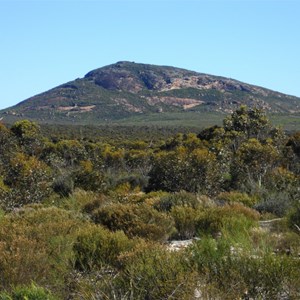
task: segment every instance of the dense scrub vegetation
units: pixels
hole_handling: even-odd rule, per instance
[[[210,127],[198,133],[185,133],[166,138],[141,138],[103,140],[95,135],[86,137],[80,132],[67,140],[65,133],[52,131],[42,133],[38,124],[26,120],[17,122],[10,127],[0,124],[0,291],[0,299],[254,299],[299,299],[300,291],[300,132],[288,136],[279,128],[273,127],[261,110],[241,107],[225,119],[222,126]],[[168,241],[194,239],[191,246],[172,252]]]

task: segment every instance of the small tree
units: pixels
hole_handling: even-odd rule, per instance
[[[24,152],[30,155],[38,155],[41,153],[43,146],[43,142],[42,137],[40,133],[40,127],[34,122],[32,122],[28,120],[23,120],[16,122],[11,128],[12,133],[14,134],[18,141]]]
[[[235,181],[237,185],[245,184],[247,186],[253,188],[261,188],[263,182],[265,178],[274,167],[278,164],[279,154],[276,148],[270,143],[263,144],[256,139],[252,138],[242,144],[238,150],[236,154],[232,168],[232,172]]]
[[[249,108],[243,105],[229,116],[224,119],[223,124],[225,131],[236,131],[244,134],[247,139],[252,138],[261,139],[266,137],[270,130],[271,126],[269,121],[266,115],[263,110],[256,108]]]
[[[7,209],[11,209],[15,207],[19,207],[31,203],[36,203],[41,201],[50,194],[51,190],[50,186],[52,181],[51,174],[51,170],[42,162],[33,156],[28,156],[22,153],[18,153],[11,159],[8,171],[4,179],[4,182],[9,189],[9,193],[6,193],[6,198],[2,199],[3,204]]]

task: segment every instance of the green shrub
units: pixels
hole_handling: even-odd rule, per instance
[[[120,272],[106,266],[103,266],[100,270],[99,268],[85,272],[75,272],[74,277],[72,283],[73,288],[71,297],[75,300],[96,299],[101,299],[105,300],[114,299],[131,299],[127,297],[127,291],[123,290],[118,283],[118,280],[120,276]]]
[[[113,266],[117,265],[117,257],[123,252],[131,250],[136,243],[134,240],[129,240],[127,236],[121,231],[112,232],[102,227],[95,225],[89,225],[79,231],[77,238],[74,244],[73,249],[75,256],[75,265],[77,269],[81,270],[90,271],[95,268],[101,269],[102,266],[109,265]]]
[[[236,191],[232,191],[230,192],[223,192],[218,195],[217,200],[224,202],[228,204],[236,203],[240,203],[246,206],[251,207],[257,202],[257,198],[252,196],[252,197],[245,193],[243,193]]]
[[[207,234],[214,235],[218,234],[221,230],[223,224],[222,221],[222,216],[220,213],[219,209],[213,208],[211,209],[207,209],[203,211],[201,211],[197,220],[196,229],[198,234],[201,235],[205,235]]]
[[[95,168],[91,161],[87,160],[88,161],[81,161],[80,164],[79,169],[75,172],[74,173],[75,182],[75,186],[80,188],[83,189],[93,191],[101,191],[105,190],[106,186],[105,178],[103,173]]]
[[[118,286],[123,290],[123,294],[128,296],[124,299],[135,299],[139,300],[146,299],[192,299],[197,283],[197,275],[187,259],[185,253],[181,252],[172,252],[162,247],[155,245],[142,244],[141,246],[126,254],[121,258],[122,266],[122,271],[118,280]]]
[[[196,195],[194,194],[183,191],[175,193],[171,193],[160,198],[160,201],[154,207],[160,211],[165,211],[169,212],[175,206],[185,206],[195,208],[199,207],[200,203],[198,200]]]
[[[55,300],[56,298],[52,295],[50,291],[47,290],[32,283],[31,285],[27,286],[20,286],[13,288],[12,292],[9,293],[5,292],[1,292],[0,295],[0,300]]]
[[[299,270],[300,262],[291,257],[285,256],[278,256],[268,251],[263,251],[258,255],[249,247],[246,252],[236,244],[233,247],[231,241],[222,238],[218,240],[208,238],[204,238],[194,244],[191,250],[192,257],[198,270],[201,280],[201,291],[211,299],[280,299],[284,298],[293,299],[297,299],[299,292],[300,275]]]
[[[130,185],[131,189],[135,189],[138,188],[142,190],[143,189],[147,186],[148,182],[148,178],[144,175],[136,173],[137,174],[124,175],[117,179],[115,185],[116,187],[125,183],[126,183]]]
[[[66,197],[70,196],[73,192],[74,188],[74,182],[71,176],[60,176],[56,178],[52,184],[52,187],[55,193],[56,193],[61,197]]]
[[[105,201],[105,196],[91,191],[87,191],[79,189],[75,189],[71,196],[61,198],[57,195],[53,195],[46,200],[43,204],[46,206],[55,206],[69,211],[88,213],[95,208],[98,208],[103,201]]]
[[[269,236],[269,242],[273,242],[273,246],[274,250],[275,253],[286,254],[293,256],[298,257],[300,252],[300,236],[298,232],[290,231],[291,232],[286,232],[279,234]]]
[[[168,195],[168,192],[156,191],[155,192],[145,193],[139,193],[131,194],[128,200],[129,200],[128,203],[140,204],[143,203],[157,209],[157,206],[160,201],[160,199],[164,196]]]
[[[191,207],[177,206],[173,207],[171,211],[171,215],[173,218],[175,222],[175,226],[177,231],[174,237],[180,239],[189,239],[195,236],[196,234],[197,225],[199,214],[199,210],[197,210]]]
[[[110,200],[107,196],[103,194],[100,194],[96,197],[94,197],[83,206],[82,209],[83,212],[88,214],[92,214],[94,210],[98,209],[102,206],[109,203],[110,201]]]
[[[137,300],[154,299],[183,299],[181,300],[193,299],[194,292],[198,282],[197,273],[188,260],[185,253],[171,252],[161,245],[143,242],[139,242],[131,251],[121,254],[118,260],[121,266],[118,270],[110,268],[104,267],[94,272],[85,273],[78,278],[75,295],[74,299],[121,299],[128,300],[133,299]]]
[[[11,210],[16,207],[20,207],[27,204],[38,203],[47,198],[51,194],[52,171],[46,164],[38,159],[34,156],[29,156],[22,153],[16,153],[10,161],[10,165],[8,167],[8,171],[3,180],[6,186],[10,190],[6,190],[5,197],[0,199],[6,210]]]
[[[72,267],[70,263],[73,259],[72,244],[75,239],[78,226],[85,223],[75,215],[64,210],[52,207],[48,208],[44,208],[39,205],[34,205],[30,207],[25,207],[14,213],[7,214],[0,220],[0,289],[8,289],[13,285],[28,285],[32,280],[41,286],[46,285],[54,290],[59,289],[62,291],[67,288],[64,281],[68,277]]]
[[[158,211],[146,204],[132,204],[112,203],[112,204],[102,207],[97,210],[93,211],[92,216],[93,221],[98,224],[101,224],[114,231],[118,230],[122,230],[130,237],[138,236],[150,240],[160,241],[167,240],[174,231],[174,222],[172,218],[166,214]]]
[[[259,218],[259,214],[254,210],[244,206],[242,204],[234,203],[236,204],[226,205],[222,207],[216,207],[208,208],[204,210],[200,213],[198,218],[196,227],[199,233],[215,235],[222,231],[222,229],[227,229],[232,231],[233,229],[242,230],[241,226],[249,229]]]

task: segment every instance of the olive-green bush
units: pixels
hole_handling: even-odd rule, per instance
[[[72,262],[73,258],[72,245],[75,239],[77,229],[85,223],[77,216],[70,212],[60,209],[54,207],[44,208],[40,205],[33,205],[35,206],[26,207],[16,212],[5,215],[0,221],[0,288],[9,290],[12,286],[21,285],[28,285],[33,281],[42,286],[46,285],[54,291],[58,291],[63,294],[66,289],[65,281],[72,269]]]
[[[73,247],[75,258],[75,267],[80,270],[85,271],[90,271],[94,269],[100,269],[104,266],[117,266],[118,264],[117,258],[122,253],[131,250],[137,242],[130,239],[121,231],[112,232],[100,226],[94,225],[91,224],[80,229]]]
[[[255,222],[259,219],[259,213],[254,210],[237,203],[229,205],[226,205],[222,207],[213,207],[202,210],[197,218],[197,222],[196,227],[199,235],[204,235],[209,234],[214,236],[220,233],[225,227],[240,230],[242,230],[242,227],[250,228],[251,226],[255,226]],[[236,224],[238,219],[242,221]]]
[[[122,272],[118,280],[118,284],[124,293],[128,295],[126,299],[192,299],[197,285],[197,274],[191,265],[184,252],[172,252],[160,246],[147,244],[139,246],[133,251],[124,255],[121,259],[123,266]]]
[[[180,206],[196,208],[200,206],[200,202],[197,198],[197,195],[183,191],[182,191],[175,193],[171,193],[161,197],[159,201],[155,204],[155,208],[159,210],[160,211],[165,211],[169,212],[175,206]]]
[[[172,208],[171,212],[171,216],[173,217],[175,224],[176,229],[176,233],[174,234],[173,238],[185,240],[183,239],[190,239],[196,236],[198,227],[198,220],[200,216],[200,210],[195,209],[191,207],[176,206]]]
[[[92,219],[96,224],[101,224],[114,231],[118,230],[122,230],[130,237],[141,237],[149,240],[162,241],[167,240],[174,231],[174,221],[170,216],[162,212],[159,212],[152,207],[146,204],[132,204],[112,203],[112,204],[104,206],[92,212]]]
[[[218,195],[217,200],[228,204],[235,203],[240,203],[244,205],[249,207],[253,207],[253,205],[257,203],[258,199],[257,198],[253,196],[249,196],[248,194],[239,192],[237,191],[232,191],[230,192],[223,192]]]
[[[30,284],[32,285],[26,286],[18,286],[14,288],[11,292],[0,292],[0,300],[54,300],[59,299],[52,295],[52,293],[44,288],[40,287],[33,283]]]

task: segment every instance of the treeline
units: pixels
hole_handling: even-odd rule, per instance
[[[125,141],[136,141],[141,140],[146,142],[157,141],[163,141],[175,135],[179,132],[184,133],[191,133],[189,132],[197,133],[200,129],[197,127],[174,126],[142,125],[120,125],[112,123],[108,123],[107,125],[71,125],[63,124],[65,125],[51,124],[40,124],[40,130],[42,135],[49,137],[53,140],[62,139],[76,139],[95,142],[107,142],[116,145]]]
[[[287,137],[280,128],[273,127],[262,110],[242,107],[224,119],[223,126],[214,126],[197,133],[181,133],[166,139],[164,130],[150,138],[148,133],[153,129],[147,129],[144,136],[135,136],[139,131],[131,131],[134,138],[124,139],[124,132],[115,135],[107,133],[105,138],[77,128],[71,137],[69,132],[44,128],[28,120],[18,121],[10,127],[0,124],[0,277],[1,299],[75,299],[193,299],[200,295],[204,299],[280,299],[297,299],[300,292],[300,261],[298,257],[300,250],[300,132]],[[170,251],[166,242],[173,239],[189,239],[199,237],[189,248],[174,252]],[[280,218],[271,229],[263,230],[258,225],[260,220]]]

